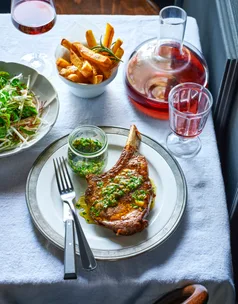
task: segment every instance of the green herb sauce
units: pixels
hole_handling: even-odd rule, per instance
[[[120,198],[130,192],[136,189],[142,184],[143,180],[143,176],[137,174],[135,170],[125,169],[118,175],[114,178],[110,180],[109,184],[101,189],[102,195],[102,199],[98,200],[96,200],[90,210],[95,216],[99,216],[100,212],[104,209],[108,208],[109,207],[113,207],[117,205]]]
[[[84,177],[89,174],[100,174],[104,168],[106,163],[106,152],[100,155],[93,158],[88,158],[87,156],[93,153],[95,153],[102,149],[103,145],[99,140],[95,140],[90,138],[76,138],[72,143],[73,148],[79,153],[83,153],[86,155],[84,156],[80,156],[75,153],[70,149],[68,151],[68,160],[69,164],[74,172],[78,174],[79,176]]]
[[[94,153],[100,150],[103,146],[103,145],[100,141],[96,139],[96,140],[89,138],[77,138],[73,141],[72,145],[76,151],[83,153]]]
[[[91,224],[95,224],[94,220],[92,219],[90,215],[89,208],[86,203],[85,201],[85,197],[84,195],[80,197],[76,204],[76,208],[79,210],[79,214],[84,218],[87,223]]]

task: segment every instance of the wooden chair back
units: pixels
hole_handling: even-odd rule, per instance
[[[192,284],[194,285],[189,285],[183,288],[177,289],[167,294],[153,304],[207,304],[208,300],[208,293],[207,289],[203,286],[198,284]]]

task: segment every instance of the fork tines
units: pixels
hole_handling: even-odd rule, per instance
[[[64,157],[58,157],[60,158],[53,159],[54,166],[57,184],[59,189],[59,192],[63,194],[64,193],[70,192],[74,190],[72,182],[68,171],[66,163]]]

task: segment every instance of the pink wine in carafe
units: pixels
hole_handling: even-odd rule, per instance
[[[12,21],[15,27],[21,31],[27,34],[34,35],[41,34],[51,30],[55,23],[56,19],[56,14],[54,9],[51,4],[46,1],[41,1],[37,0],[27,1],[27,0],[18,3],[14,8],[12,14]]]
[[[126,78],[125,82],[129,98],[136,107],[149,115],[162,119],[168,119],[168,98],[170,90],[178,84],[186,82],[194,82],[206,86],[208,79],[208,71],[206,62],[201,53],[194,47],[188,43],[183,43],[183,39],[186,22],[186,13],[181,9],[177,7],[165,7],[160,14],[160,25],[158,39],[155,38],[147,40],[137,47],[130,57],[126,69]]]

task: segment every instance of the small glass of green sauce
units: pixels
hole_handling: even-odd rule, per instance
[[[82,125],[77,128],[69,135],[68,142],[68,162],[72,170],[79,176],[84,177],[89,174],[99,174],[103,171],[106,166],[108,157],[108,141],[106,133],[101,129],[95,126],[89,125]]]

